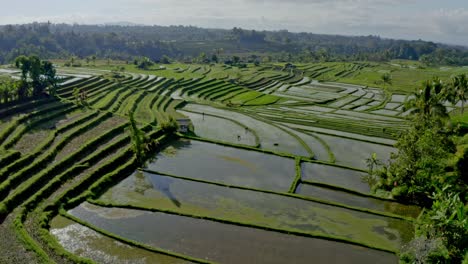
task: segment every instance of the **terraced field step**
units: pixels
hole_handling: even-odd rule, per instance
[[[71,154],[59,162],[58,162],[42,171],[38,172],[38,168],[44,167],[50,162],[54,160],[62,149],[66,147],[69,142],[92,127],[97,125],[110,116],[106,115],[101,115],[101,116],[75,129],[69,133],[66,133],[63,138],[55,143],[53,143],[51,149],[41,155],[30,165],[9,177],[0,185],[0,195],[3,205],[9,208],[16,205],[17,202],[24,197],[31,188],[40,188],[39,181],[43,184],[45,183],[44,179],[49,175],[53,175],[59,173],[64,170],[66,166],[74,162],[84,154],[95,148],[96,145],[100,143],[110,135],[114,135],[116,131],[121,131],[125,125],[115,128],[103,137],[100,137],[95,141],[83,146],[77,151]]]
[[[246,261],[251,260],[257,256],[258,260],[268,258],[267,263],[284,263],[286,257],[289,260],[293,259],[300,263],[308,263],[313,254],[317,259],[317,252],[310,250],[312,255],[298,258],[294,247],[290,244],[305,245],[310,249],[320,246],[323,253],[323,244],[329,245],[330,251],[323,256],[326,260],[330,253],[338,247],[344,250],[349,246],[346,244],[330,242],[319,239],[296,236],[241,226],[227,222],[223,223],[172,214],[158,212],[150,213],[139,210],[129,210],[117,208],[105,208],[98,206],[85,204],[70,211],[75,220],[79,218],[98,228],[106,230],[129,239],[155,247],[161,246],[156,242],[147,239],[164,230],[171,231],[165,237],[170,234],[179,234],[162,227],[169,223],[178,227],[174,230],[183,230],[186,235],[182,241],[187,241],[192,244],[191,238],[200,237],[199,230],[211,230],[209,234],[205,232],[205,237],[210,235],[211,239],[199,240],[195,243],[197,247],[189,246],[184,243],[180,244],[179,250],[174,248],[175,244],[165,244],[165,250],[177,251],[197,257],[206,256],[206,249],[210,248],[210,252],[216,252],[207,259],[212,261],[232,263],[228,261],[244,256]],[[111,213],[122,210],[127,214],[134,214],[133,218],[123,217],[119,219],[108,220],[106,225],[97,212],[107,211]],[[124,234],[118,230],[132,229],[132,219],[140,221],[152,231],[136,236],[134,232],[128,232]],[[212,237],[220,231],[230,238],[222,241],[229,241],[229,245],[223,249],[219,240]],[[376,254],[381,259],[383,255],[390,259],[389,263],[394,260],[394,254],[370,250],[366,252],[367,256]],[[265,256],[258,257],[258,248],[253,245],[266,245],[270,249]],[[350,252],[360,252],[354,245],[349,245]],[[280,254],[274,254],[279,249],[283,249]],[[232,248],[237,248],[241,251],[232,251]],[[257,242],[246,244],[246,241]]]

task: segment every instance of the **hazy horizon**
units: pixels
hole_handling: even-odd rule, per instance
[[[176,2],[168,0],[102,0],[98,1],[84,0],[72,3],[55,0],[35,1],[28,0],[4,3],[7,8],[0,10],[0,24],[20,24],[38,22],[93,24],[110,24],[122,22],[144,25],[158,25],[162,26],[179,25],[226,29],[236,27],[259,30],[287,30],[293,32],[307,32],[319,34],[326,34],[356,36],[376,35],[386,38],[414,40],[420,39],[429,41],[468,46],[468,7],[468,3],[462,0],[452,0],[443,2],[432,0],[300,0],[287,1],[271,0],[236,0],[181,0]]]

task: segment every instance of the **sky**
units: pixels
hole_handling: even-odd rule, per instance
[[[0,0],[0,24],[14,24],[34,22],[97,24],[117,22],[127,22],[151,25],[190,25],[209,28],[228,28],[239,27],[247,29],[266,30],[279,30],[284,29],[294,32],[308,32],[326,34],[353,35],[378,35],[386,38],[409,39],[419,39],[468,46],[468,0],[123,0],[122,0]]]

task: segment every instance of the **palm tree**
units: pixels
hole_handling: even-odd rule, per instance
[[[452,78],[451,88],[453,93],[451,97],[450,98],[451,103],[455,105],[457,101],[461,101],[462,106],[461,111],[462,115],[464,112],[464,106],[465,102],[468,98],[468,80],[466,75],[465,74],[461,74]]]
[[[405,110],[411,110],[410,114],[418,115],[424,118],[427,117],[433,117],[444,118],[448,117],[447,109],[444,104],[446,100],[447,96],[446,91],[442,82],[439,78],[435,78],[431,81],[426,81],[423,85],[422,89],[418,90],[412,94],[412,98],[408,100],[405,104]]]
[[[145,151],[144,143],[145,145],[145,135],[137,126],[136,122],[134,118],[134,114],[131,110],[127,113],[129,114],[130,128],[131,128],[130,133],[132,143],[132,147],[134,152],[136,156],[137,161],[139,165],[143,165],[144,161]]]

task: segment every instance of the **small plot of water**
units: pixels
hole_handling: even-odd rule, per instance
[[[222,263],[311,263],[311,260],[315,263],[395,263],[398,259],[392,254],[347,244],[312,238],[308,238],[249,228],[180,216],[124,209],[102,208],[85,204],[74,209],[70,213],[98,227],[123,237],[137,241],[155,247],[211,261]]]
[[[359,99],[353,102],[353,104],[357,106],[358,105],[365,105],[373,100],[369,99],[370,98],[362,98],[360,99]],[[370,93],[365,94],[367,95]],[[369,94],[372,95],[374,94]]]
[[[358,107],[353,110],[358,111],[364,111],[372,107],[369,105],[364,105],[359,107]]]
[[[401,106],[401,103],[390,102],[386,104],[384,108],[387,109],[393,110]]]
[[[300,94],[304,94],[304,96],[309,96],[314,94],[318,92],[312,89],[307,89],[308,87],[303,86],[301,87],[292,87],[287,91],[294,93]]]
[[[347,90],[346,88],[342,88],[334,86],[326,85],[315,84],[311,87],[317,90],[332,93],[341,93]]]
[[[293,107],[290,108],[293,109],[297,108],[298,109],[310,110],[318,112],[331,112],[335,110],[334,108],[330,108],[316,105],[313,105],[309,106]]]
[[[386,115],[395,116],[401,113],[399,111],[384,109],[380,109],[378,110],[373,111],[371,112],[375,114],[379,114]]]
[[[392,152],[396,152],[396,149],[388,146],[370,143],[349,139],[325,135],[317,135],[329,145],[331,150],[334,154],[336,158],[336,163],[339,164],[361,169],[367,169],[366,160],[373,154],[371,153],[376,153],[378,158],[379,159],[384,162],[388,161]]]
[[[197,136],[216,140],[238,144],[242,144],[246,145],[255,146],[255,137],[251,130],[251,129],[243,127],[229,120],[217,117],[205,115],[183,111],[178,111],[190,118],[191,121],[194,126],[194,131]]]
[[[280,191],[287,191],[294,178],[295,172],[295,164],[294,160],[264,153],[234,148],[208,143],[198,141],[180,140],[173,143],[156,156],[156,160],[147,166],[148,168],[159,172],[233,185],[262,189]]]
[[[379,211],[405,216],[413,217],[417,217],[420,213],[420,209],[416,206],[410,206],[401,204],[396,202],[380,200],[375,198],[365,197],[331,189],[315,186],[307,184],[300,184],[296,192],[302,195],[326,200],[336,202],[347,205],[357,207],[366,208],[374,210]]]
[[[115,205],[122,205],[129,204],[144,208],[172,210],[179,213],[224,219],[280,229],[292,230],[305,233],[318,233],[324,235],[332,235],[370,243],[383,247],[398,248],[402,243],[407,241],[406,232],[412,233],[412,225],[408,222],[375,215],[291,197],[253,191],[230,188],[168,177],[154,174],[137,172],[107,192],[100,198],[103,202]],[[387,229],[387,234],[373,231]]]
[[[374,101],[376,100],[373,101],[367,104],[371,106],[376,106],[381,104],[383,102],[379,101]]]
[[[328,150],[327,150],[325,145],[317,139],[317,138],[307,134],[299,132],[281,124],[281,127],[287,130],[292,133],[293,133],[304,141],[311,149],[314,154],[314,158],[318,160],[324,160],[329,161],[330,157]]]
[[[188,104],[184,109],[201,113],[206,113],[224,117],[235,120],[252,129],[256,132],[260,140],[261,148],[276,151],[295,154],[295,155],[308,156],[308,152],[303,147],[295,138],[279,128],[251,117],[247,115],[235,112],[204,105],[192,104]]]
[[[394,140],[383,138],[369,136],[337,130],[335,130],[323,128],[311,126],[302,125],[294,124],[287,124],[288,126],[289,127],[302,130],[307,131],[307,133],[311,132],[315,132],[322,134],[326,134],[339,136],[348,137],[353,139],[369,141],[378,143],[395,145],[396,141]],[[320,136],[319,134],[317,135]]]
[[[52,220],[51,225],[50,232],[66,250],[81,257],[90,259],[98,263],[121,264],[133,263],[136,264],[150,264],[157,263],[164,264],[191,263],[184,260],[169,256],[155,253],[149,251],[124,244],[118,241],[100,234],[93,230],[61,216],[57,216]]]
[[[335,99],[343,97],[343,95],[342,94],[334,93],[320,92],[322,91],[310,92],[310,93],[294,91],[290,89],[287,91],[287,95],[290,95],[304,99],[308,99],[313,102],[322,103],[328,100]]]
[[[353,96],[349,96],[338,100],[334,102],[329,104],[329,106],[336,107],[342,107],[357,99],[357,97]]]
[[[368,183],[364,182],[362,178],[366,174],[363,172],[346,169],[338,167],[331,166],[312,163],[301,163],[302,173],[302,178],[307,181],[327,184],[336,186],[348,189],[365,193],[369,193],[371,189]]]
[[[407,99],[407,95],[397,94],[393,94],[391,100],[391,102],[395,102],[402,103],[406,101]]]
[[[383,116],[376,115],[367,113],[362,113],[353,111],[343,110],[337,110],[336,113],[338,114],[350,116],[359,117],[365,119],[369,119],[369,121],[376,120],[392,121],[399,122],[403,121],[402,119],[398,118]]]

